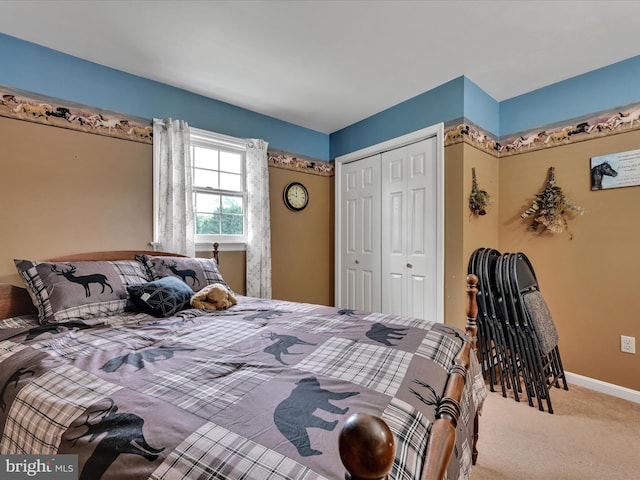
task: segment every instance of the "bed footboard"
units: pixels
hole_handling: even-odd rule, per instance
[[[460,404],[470,363],[471,354],[476,351],[476,337],[477,331],[476,318],[478,310],[476,300],[478,278],[471,273],[467,276],[466,329],[466,338],[450,369],[444,395],[437,408],[428,443],[422,480],[440,480],[444,478],[455,447],[456,427],[461,411]],[[389,428],[382,419],[364,414],[354,414],[346,422],[340,434],[339,445],[341,459],[347,471],[344,477],[348,480],[387,480],[395,455],[395,441]],[[477,413],[474,421],[475,431],[473,442],[473,461],[477,456],[476,444],[477,440]]]

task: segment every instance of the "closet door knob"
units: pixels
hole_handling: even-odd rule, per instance
[[[359,260],[356,259],[355,262],[355,264],[359,264]]]
[[[406,268],[413,268],[413,265],[410,263],[409,262],[406,266],[408,267]]]

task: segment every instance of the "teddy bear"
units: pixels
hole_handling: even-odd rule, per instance
[[[206,286],[194,294],[191,298],[191,305],[195,308],[213,311],[228,308],[237,303],[237,299],[234,294],[225,284],[215,283]]]

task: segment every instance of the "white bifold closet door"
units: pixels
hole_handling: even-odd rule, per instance
[[[435,224],[436,203],[434,198],[436,171],[436,139],[432,138],[405,147],[382,153],[381,158],[382,203],[381,216],[382,225],[381,252],[382,296],[382,312],[421,318],[436,318],[435,304],[433,294],[436,290],[436,259],[435,255],[437,238]]]
[[[442,133],[440,128],[437,133],[368,155],[359,156],[359,152],[341,158],[336,170],[336,305],[340,307],[422,318],[443,322],[443,161]]]
[[[342,222],[341,231],[343,242],[341,280],[344,290],[342,307],[358,310],[381,312],[380,239],[380,161],[379,154],[345,165],[342,171],[342,201],[340,206]]]

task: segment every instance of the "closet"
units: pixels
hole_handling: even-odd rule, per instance
[[[443,212],[444,158],[442,125],[438,125],[336,159],[336,305],[345,308],[417,317],[443,322],[444,285]]]

